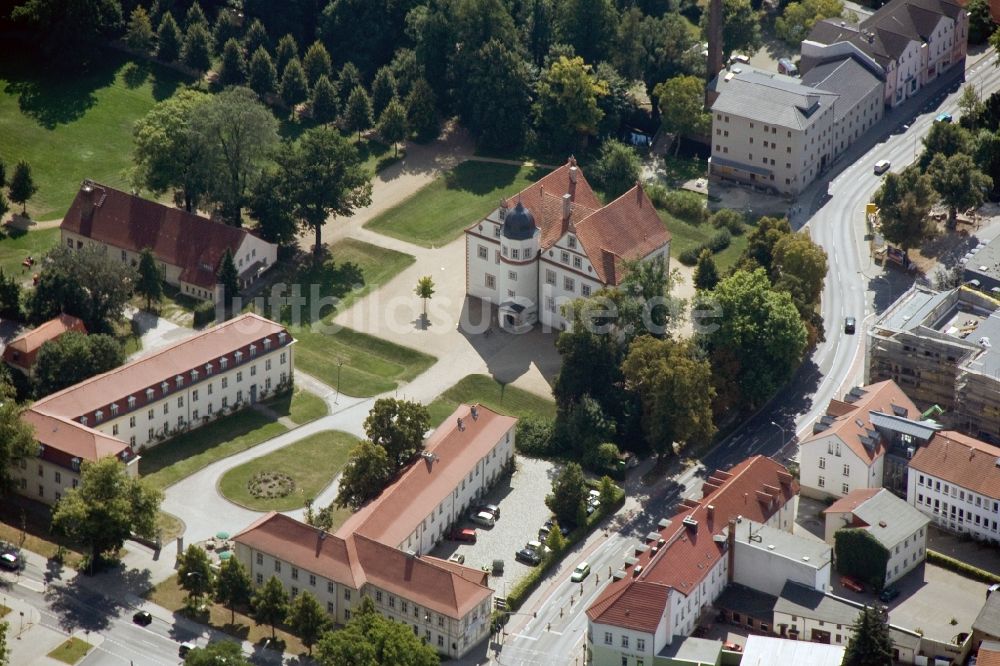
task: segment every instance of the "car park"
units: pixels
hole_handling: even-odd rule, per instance
[[[481,511],[470,517],[472,522],[482,527],[492,528],[495,524],[495,519],[491,513],[485,511]]]
[[[575,568],[571,577],[571,582],[581,582],[591,573],[591,566],[586,562],[582,562]]]
[[[452,540],[472,543],[476,543],[477,538],[476,535],[476,530],[472,528],[453,529],[448,537]]]
[[[880,600],[887,603],[890,602],[899,596],[900,592],[898,588],[892,587],[885,587],[878,596]]]
[[[854,334],[856,330],[856,321],[854,317],[846,317],[844,323],[844,330],[846,334]]]
[[[13,571],[18,569],[20,564],[18,556],[14,553],[7,552],[0,555],[0,567]]]
[[[533,550],[526,547],[519,550],[515,553],[515,558],[516,560],[532,566],[537,566],[541,561],[540,555],[534,550]]]
[[[874,168],[874,175],[881,175],[888,171],[891,165],[888,160],[880,160],[875,163]]]
[[[152,615],[147,611],[141,610],[132,615],[132,621],[136,624],[142,626],[148,626],[152,621]]]
[[[465,564],[465,556],[460,553],[453,553],[448,559],[449,562],[460,564]]]
[[[856,592],[860,593],[864,592],[865,589],[863,585],[855,579],[850,576],[843,576],[840,580],[841,584],[845,587]]]

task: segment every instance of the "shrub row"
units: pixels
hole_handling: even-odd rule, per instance
[[[989,584],[1000,584],[1000,576],[976,567],[951,557],[927,548],[926,555],[926,561],[951,571],[968,578]]]
[[[702,250],[707,249],[713,253],[717,253],[727,248],[731,244],[732,236],[728,229],[723,228],[713,234],[708,240],[696,247],[686,250],[680,254],[678,258],[681,263],[688,266],[694,266],[697,262]]]
[[[194,309],[193,316],[193,327],[200,328],[209,324],[214,323],[216,314],[215,309],[215,303],[209,301],[201,303]]]

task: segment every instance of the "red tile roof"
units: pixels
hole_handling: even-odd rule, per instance
[[[1000,644],[984,641],[982,645],[978,648],[977,666],[1000,666]]]
[[[114,247],[137,252],[149,247],[158,261],[182,268],[181,280],[208,289],[214,288],[220,261],[228,248],[235,256],[249,231],[213,221],[177,208],[167,206],[100,184],[85,180],[59,228],[64,231],[69,231]]]
[[[21,368],[28,369],[34,365],[38,352],[44,343],[57,339],[68,331],[74,331],[86,334],[87,330],[82,321],[76,317],[66,314],[61,315],[17,336],[7,345],[3,352],[2,360],[7,363]]]
[[[608,585],[586,612],[591,621],[643,631],[651,631],[666,612],[668,590],[672,589],[686,595],[694,589],[718,562],[725,552],[725,541],[715,541],[728,527],[728,521],[738,516],[764,523],[797,494],[798,484],[783,466],[764,456],[757,456],[747,459],[727,472],[715,471],[704,484],[702,499],[675,515],[659,533],[665,544],[654,553],[651,548],[637,557],[636,567],[644,567],[640,574],[627,576]],[[639,605],[648,594],[655,598],[652,606]],[[683,524],[686,518],[697,522],[691,526]]]
[[[864,394],[853,403],[832,399],[827,414],[835,419],[826,429],[810,434],[802,440],[802,445],[835,434],[860,458],[869,464],[885,453],[885,445],[877,434],[877,444],[869,450],[860,439],[870,431],[875,432],[869,417],[870,412],[894,413],[893,406],[904,408],[906,412],[906,418],[919,419],[921,413],[907,395],[891,379],[861,388]]]
[[[127,443],[63,417],[43,414],[32,410],[26,410],[21,417],[33,427],[36,440],[45,447],[49,447],[70,457],[92,462],[109,455],[120,456],[124,453],[128,454],[130,449]]]
[[[360,591],[366,583],[403,597],[420,606],[454,619],[460,619],[491,596],[492,590],[486,586],[483,572],[430,557],[410,556],[405,552],[360,535],[350,535],[346,538],[324,532],[287,516],[272,512],[256,521],[233,537],[236,542],[276,557],[297,567]]]
[[[1000,448],[985,443],[973,438],[954,431],[938,431],[925,445],[918,447],[909,465],[911,469],[931,475],[982,495],[1000,500],[1000,469],[997,465],[1000,460]]]
[[[380,496],[352,515],[336,533],[342,537],[357,533],[393,546],[400,546],[416,529],[419,523],[450,495],[479,460],[489,453],[501,438],[516,425],[517,419],[499,414],[483,406],[477,406],[478,418],[471,418],[471,405],[461,405],[432,433],[425,443],[425,452],[434,456],[419,459],[394,483],[383,491]],[[458,430],[457,418],[462,418],[465,430]]]
[[[838,500],[822,511],[822,513],[845,513],[850,512],[883,490],[882,488],[865,488],[854,490]]]

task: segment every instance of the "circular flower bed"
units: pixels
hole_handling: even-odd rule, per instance
[[[250,494],[257,498],[264,499],[271,499],[285,497],[292,493],[295,488],[295,482],[289,475],[279,472],[259,472],[248,481],[247,486]]]

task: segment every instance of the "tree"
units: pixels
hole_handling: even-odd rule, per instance
[[[349,99],[354,90],[359,86],[363,88],[363,84],[360,72],[356,66],[351,62],[347,62],[343,66],[338,77],[336,86],[340,97],[340,103],[341,107],[346,107]]]
[[[311,105],[313,119],[322,124],[326,124],[334,121],[338,114],[338,97],[337,92],[333,84],[327,76],[321,76],[313,87]]]
[[[184,666],[251,666],[251,662],[244,656],[240,644],[229,640],[214,640],[205,647],[192,649],[185,657]]]
[[[639,180],[642,166],[638,155],[633,148],[615,140],[611,139],[604,142],[601,149],[600,155],[594,167],[594,173],[609,199],[617,198],[633,187]]]
[[[772,283],[780,288],[783,278],[793,277],[801,284],[805,298],[799,310],[801,314],[805,309],[813,309],[819,302],[828,268],[827,255],[823,248],[811,240],[807,232],[785,234],[774,246],[771,273]]]
[[[594,63],[608,58],[617,27],[618,14],[611,0],[565,0],[557,4],[555,28],[559,41],[573,46],[575,51],[587,62]]]
[[[9,185],[9,197],[12,202],[22,205],[22,214],[26,214],[26,204],[38,190],[38,186],[34,182],[30,166],[25,160],[19,160],[15,166]]]
[[[1,223],[5,215],[9,212],[10,208],[8,201],[2,190],[3,185],[0,183],[0,221]]]
[[[387,66],[382,66],[376,73],[372,86],[372,96],[373,115],[380,116],[391,101],[397,97],[397,85],[395,77],[391,69]]]
[[[244,36],[243,41],[245,52],[251,54],[255,54],[258,49],[263,49],[265,53],[268,52],[269,44],[269,39],[266,27],[257,17],[251,23]]]
[[[231,310],[234,298],[239,295],[239,278],[237,269],[232,254],[231,250],[227,248],[220,263],[217,275],[217,284],[221,286],[222,292],[222,301],[227,311]]]
[[[237,606],[244,606],[250,603],[253,589],[249,573],[240,561],[234,557],[222,563],[215,582],[216,599],[222,603],[231,610],[231,624],[235,624],[235,610]]]
[[[150,189],[156,195],[172,189],[179,191],[185,210],[193,212],[203,197],[214,187],[216,154],[208,141],[192,129],[194,120],[211,100],[209,94],[192,90],[183,90],[163,101],[158,103],[144,116],[136,122],[133,131],[133,161],[135,165],[133,180],[136,185]]]
[[[954,123],[934,122],[922,141],[924,149],[919,158],[919,166],[922,171],[926,171],[934,157],[939,154],[948,157],[957,154],[968,154],[970,150],[970,136],[968,131],[959,124]]]
[[[242,16],[238,16],[235,12],[227,8],[223,8],[218,11],[215,23],[212,30],[212,42],[219,56],[225,45],[231,39],[236,41],[242,53],[243,46],[241,42],[242,26]]]
[[[426,320],[426,312],[427,300],[433,296],[434,292],[434,285],[432,276],[424,276],[419,279],[415,291],[416,295],[423,300],[423,315]]]
[[[152,49],[154,37],[151,21],[147,12],[142,6],[136,6],[131,13],[126,32],[125,41],[128,47],[143,54],[149,53]]]
[[[366,440],[361,442],[353,449],[341,475],[335,502],[337,506],[357,508],[378,494],[383,488],[395,470],[395,466],[391,461],[383,447]]]
[[[71,250],[63,246],[53,248],[40,263],[42,267],[36,287],[29,297],[27,303],[29,319],[36,324],[44,322],[63,312],[76,316],[82,319],[88,331],[94,332],[111,331],[111,322],[120,320],[132,295],[137,277],[135,269],[123,262],[109,261],[103,249],[95,245],[89,245],[79,250]]]
[[[973,44],[980,44],[986,41],[991,37],[995,30],[995,25],[992,19],[989,0],[970,0],[967,6],[967,10],[969,14],[969,42]]]
[[[842,666],[882,666],[893,662],[893,643],[889,630],[887,619],[877,607],[865,605],[855,621],[845,651]]]
[[[34,33],[29,42],[37,45],[47,63],[55,63],[63,67],[76,68],[89,63],[98,53],[96,46],[119,32],[122,21],[122,9],[119,0],[78,0],[72,3],[61,0],[27,0],[20,3],[9,3],[4,7],[15,24],[22,24]]]
[[[560,523],[566,525],[577,525],[579,514],[584,505],[587,489],[583,471],[579,464],[574,462],[568,462],[558,473],[552,483],[552,493],[546,497],[545,502],[547,507],[553,512]]]
[[[581,397],[578,401],[558,410],[552,436],[558,451],[564,454],[570,454],[582,464],[594,469],[601,469],[600,449],[603,444],[613,439],[616,433],[616,423],[605,414],[600,403],[588,394]]]
[[[714,289],[720,278],[711,250],[705,247],[699,255],[693,278],[695,288],[699,290],[710,290]]]
[[[125,355],[121,345],[113,336],[102,334],[87,335],[76,331],[68,331],[58,338],[44,343],[39,350],[35,363],[33,378],[36,396],[41,397],[78,383],[97,374],[109,371],[124,363]]]
[[[333,624],[325,609],[321,606],[314,596],[307,591],[294,598],[290,605],[286,621],[289,626],[307,648],[310,656],[312,655],[312,648],[324,634],[332,629]]]
[[[277,70],[283,72],[288,62],[298,57],[299,52],[297,43],[294,37],[290,34],[285,34],[279,41],[276,50],[276,58],[275,65]]]
[[[255,622],[259,625],[269,625],[272,630],[272,639],[276,637],[275,626],[286,618],[288,610],[288,596],[280,580],[273,575],[265,584],[256,590],[252,597],[251,603],[253,609]]]
[[[843,11],[843,0],[797,0],[786,5],[782,15],[775,20],[775,30],[779,38],[791,45],[798,46],[807,36],[817,22],[827,18],[839,17]]]
[[[718,370],[720,361],[730,355],[739,367],[726,382],[735,384],[747,406],[751,408],[767,401],[782,384],[788,380],[801,361],[807,340],[807,333],[789,293],[774,290],[764,270],[737,271],[719,283],[712,293],[721,312],[713,332],[705,334],[705,341],[712,356],[714,369]]]
[[[414,83],[406,98],[407,122],[418,141],[427,141],[437,137],[439,132],[439,128],[436,99],[433,91],[424,78],[418,78]]]
[[[187,605],[192,608],[197,608],[204,597],[208,595],[213,590],[214,574],[206,550],[191,543],[179,559],[177,576],[179,586],[187,592]]]
[[[172,63],[177,61],[180,55],[181,45],[181,32],[176,22],[171,13],[167,10],[162,17],[157,32],[157,41],[156,56],[161,60],[168,63]]]
[[[184,65],[200,72],[206,72],[211,68],[212,38],[207,28],[201,23],[195,23],[188,26],[185,35],[181,55],[181,60]]]
[[[394,98],[385,109],[378,120],[376,132],[383,140],[392,144],[394,151],[394,157],[398,157],[398,143],[406,138],[409,132],[407,124],[406,110],[399,100]]]
[[[949,228],[955,228],[958,210],[963,209],[976,208],[984,202],[986,193],[992,189],[993,185],[992,179],[981,172],[968,154],[956,154],[949,157],[939,154],[932,159],[927,171],[934,189],[938,193],[941,203],[948,207],[949,213],[948,224]]]
[[[430,428],[430,417],[426,407],[417,402],[390,398],[381,398],[376,401],[364,422],[365,431],[370,441],[384,448],[391,462],[398,467],[406,464],[422,451],[424,435]]]
[[[326,633],[317,645],[316,658],[320,666],[380,666],[387,663],[396,666],[439,666],[440,658],[433,648],[418,637],[407,624],[393,621],[379,614],[369,596],[364,596],[361,603],[352,613],[352,617],[343,629]]]
[[[737,265],[739,269],[751,271],[759,267],[765,269],[770,276],[773,262],[774,248],[781,239],[793,232],[787,218],[776,218],[765,216],[759,219],[757,225],[747,237],[747,245],[740,257]]]
[[[275,92],[277,73],[273,62],[267,51],[262,47],[258,47],[253,53],[249,65],[248,86],[263,99]]]
[[[648,445],[659,454],[674,455],[674,444],[687,445],[708,442],[716,431],[713,421],[712,402],[715,396],[715,390],[711,383],[712,375],[711,366],[690,341],[678,341],[641,336],[632,343],[622,368],[626,387],[638,393],[642,406],[642,426]]]
[[[550,530],[544,542],[547,550],[539,553],[542,557],[557,557],[566,546],[566,539],[564,536],[557,520],[553,520]]]
[[[357,209],[371,204],[371,175],[365,168],[356,148],[336,130],[322,126],[309,129],[279,157],[281,186],[293,218],[315,233],[314,253],[317,258],[322,254],[322,228],[330,217],[351,217]]]
[[[674,148],[675,156],[679,150],[681,137],[687,135],[707,135],[711,130],[711,115],[704,111],[704,82],[697,77],[685,75],[675,77],[655,87],[654,95],[658,98],[662,125],[665,130],[675,135]]]
[[[236,38],[230,38],[223,47],[220,69],[218,73],[218,80],[223,86],[240,85],[246,81],[247,75],[247,65],[242,46]]]
[[[10,651],[7,645],[7,632],[9,628],[9,624],[6,622],[0,622],[0,666],[9,666],[9,655]]]
[[[52,518],[52,531],[85,545],[89,551],[90,571],[106,553],[117,553],[132,535],[150,539],[156,536],[156,524],[162,493],[142,480],[129,475],[124,464],[116,456],[105,456],[96,461],[82,461],[80,486],[67,490],[56,506]]]
[[[23,406],[16,401],[13,387],[6,381],[0,381],[0,493],[6,493],[12,486],[11,470],[17,465],[33,456],[37,453],[37,443],[32,426],[22,419]]]
[[[332,64],[330,56],[326,49],[321,42],[317,41],[310,46],[305,55],[302,64],[304,68],[309,87],[314,86],[318,79],[322,76],[330,77],[332,74]]]
[[[611,477],[606,475],[601,478],[599,489],[601,506],[606,509],[610,508],[615,503],[617,496],[617,489]]]
[[[981,98],[975,85],[970,85],[966,84],[963,88],[958,104],[961,116],[961,122],[964,127],[968,127],[971,130],[975,130],[980,118],[985,111],[986,107]],[[974,0],[978,2],[982,0]]]
[[[531,116],[532,76],[527,62],[521,54],[496,39],[492,39],[467,56],[467,60],[461,96],[456,100],[461,121],[477,137],[478,143],[484,147],[494,149],[518,147],[523,143]],[[499,105],[496,100],[504,100]]]
[[[220,204],[223,216],[233,224],[240,225],[241,211],[249,194],[278,144],[277,121],[272,113],[260,103],[255,94],[247,88],[231,87],[213,96],[192,121],[192,129],[206,145],[216,161],[218,171],[212,181],[211,198]]]
[[[372,111],[371,102],[363,87],[359,85],[354,87],[348,99],[344,112],[344,124],[346,129],[350,131],[357,131],[360,142],[362,132],[370,128],[372,124]]]
[[[936,231],[933,223],[928,216],[936,197],[930,177],[921,173],[919,169],[912,165],[898,174],[890,172],[883,177],[882,184],[875,194],[873,199],[879,210],[879,217],[882,233],[886,240],[899,246],[905,251],[920,244],[926,239],[932,237]]]
[[[12,276],[7,276],[1,267],[0,270],[0,318],[15,320],[21,320],[23,316],[21,304],[21,289],[19,281]]]
[[[890,557],[889,551],[869,532],[863,528],[838,529],[835,535],[834,552],[837,569],[841,574],[853,576],[871,585],[880,590],[885,583],[886,567]]]
[[[598,98],[609,93],[606,84],[595,77],[592,68],[579,57],[559,56],[543,73],[538,83],[534,111],[541,128],[548,133],[554,146],[566,147],[574,140],[596,135],[598,124],[604,115],[598,106]]]
[[[289,61],[284,70],[281,81],[280,90],[282,101],[288,106],[293,109],[298,104],[306,100],[308,96],[308,87],[306,75],[301,63],[296,57]]]
[[[750,0],[724,0],[723,7],[723,54],[728,57],[732,53],[742,51],[753,52],[760,48],[762,42],[759,17]],[[701,27],[703,38],[707,39],[709,11],[703,11],[701,19]]]

